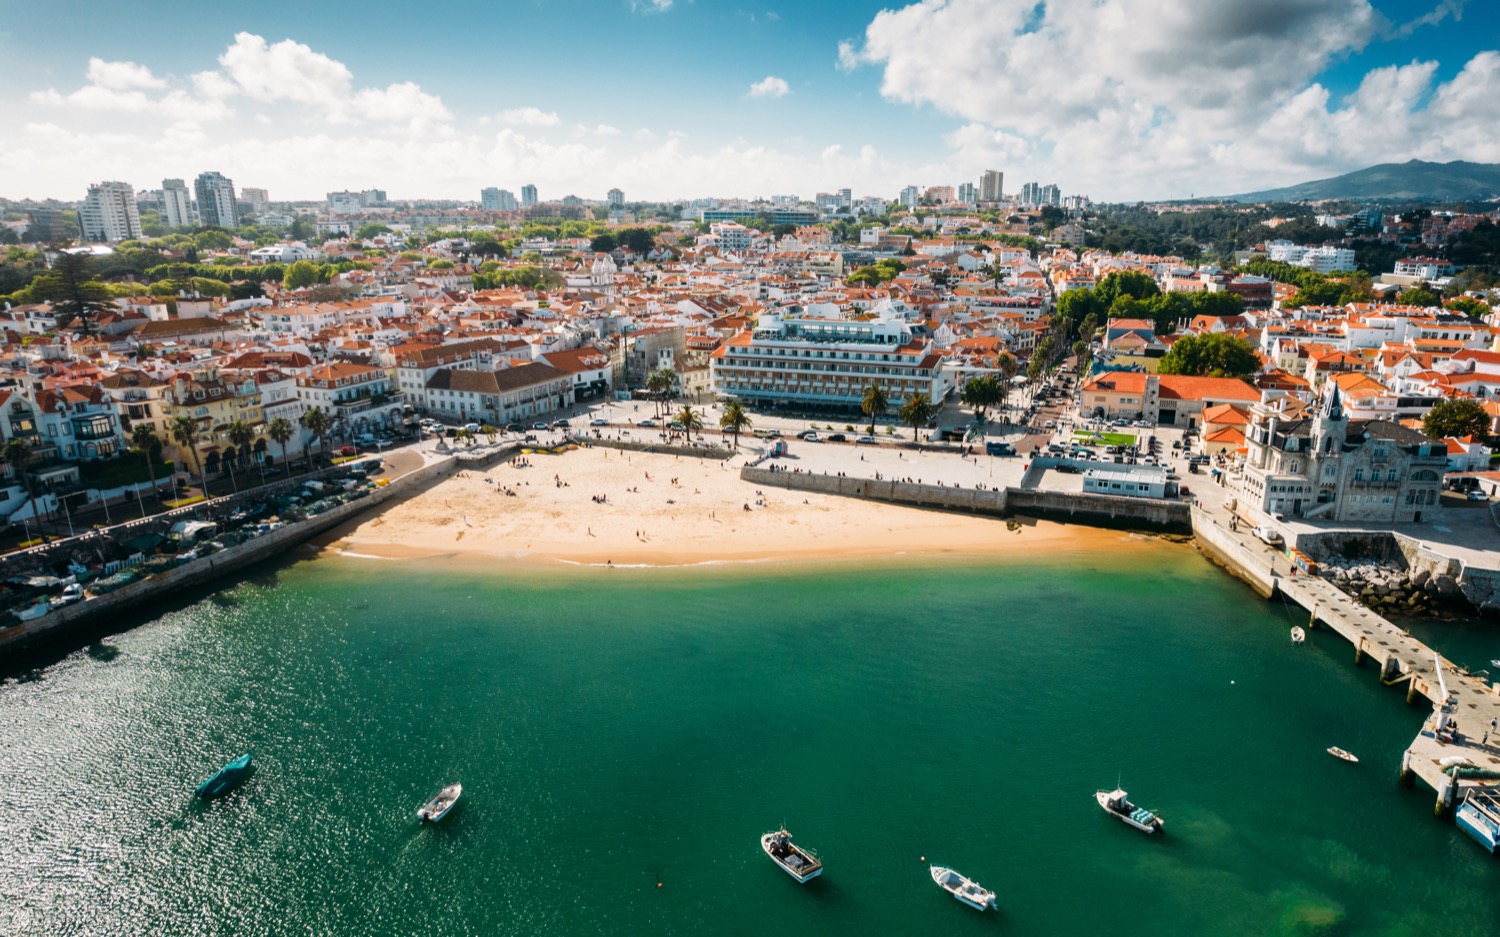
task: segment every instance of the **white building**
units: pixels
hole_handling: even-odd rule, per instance
[[[1309,247],[1295,244],[1285,239],[1267,242],[1267,255],[1270,260],[1308,268],[1320,273],[1327,273],[1355,269],[1354,251],[1352,249],[1332,247]]]
[[[913,185],[909,185],[901,190],[899,198],[900,203],[909,209],[914,209],[919,206],[920,198],[920,191],[918,186]]]
[[[881,385],[892,408],[898,407],[911,392],[926,395],[935,405],[940,403],[949,387],[940,367],[942,358],[925,341],[917,339],[896,308],[884,308],[871,320],[825,319],[762,314],[754,331],[734,336],[710,355],[711,379],[715,392],[734,395],[750,401],[858,408],[866,388],[873,384]]]
[[[529,184],[522,187],[521,192],[521,204],[523,208],[529,208],[538,204],[538,197],[536,185]]]
[[[246,202],[250,210],[258,215],[266,210],[269,206],[269,194],[267,189],[252,187],[241,187],[241,201]]]
[[[255,263],[263,265],[268,264],[289,264],[301,260],[313,261],[319,259],[319,252],[300,242],[274,245],[255,249],[248,256]]]
[[[346,191],[327,193],[326,198],[327,209],[330,215],[339,215],[354,214],[360,212],[364,208],[361,193]]]
[[[607,194],[607,205],[611,208],[622,208],[624,204],[624,196],[623,191],[617,188],[611,188]]]
[[[196,219],[189,190],[184,180],[180,179],[164,179],[162,191],[162,218],[165,226],[174,228],[196,225]]]
[[[238,216],[234,185],[232,180],[217,172],[203,172],[195,179],[195,188],[200,222],[204,225],[232,229],[238,227]]]
[[[89,187],[88,194],[78,213],[83,239],[87,241],[116,241],[141,237],[142,233],[134,189],[130,184],[122,182],[103,182]]]
[[[1003,200],[1003,172],[995,170],[986,170],[982,175],[979,188],[979,200],[983,202],[998,202]],[[969,188],[972,193],[974,187],[970,183]]]
[[[735,222],[716,222],[710,227],[711,234],[717,238],[720,250],[724,252],[742,253],[750,250],[753,243],[753,234],[751,230],[742,225]]]

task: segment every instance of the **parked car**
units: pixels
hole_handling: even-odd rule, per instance
[[[832,433],[827,437],[827,441],[840,443],[848,441],[846,435],[842,433]]]
[[[338,450],[338,455],[342,457],[351,457],[359,454],[363,451],[358,446],[352,445],[345,445]]]
[[[601,417],[592,419],[589,424],[591,426],[607,426],[609,421]]]
[[[570,428],[570,422],[566,419],[560,419],[552,422],[552,429],[565,429]]]
[[[652,428],[656,426],[656,421],[652,418],[648,418],[640,421],[639,426],[647,428]]]
[[[798,438],[811,442],[821,442],[823,438],[815,431],[810,430],[803,433],[798,434]]]
[[[1471,501],[1489,501],[1489,496],[1482,491],[1478,490],[1472,490],[1467,492],[1466,496],[1466,500]]]
[[[525,429],[524,424],[514,423],[508,423],[505,427],[505,431],[508,433],[524,433]]]
[[[1281,534],[1268,525],[1258,525],[1251,530],[1252,534],[1267,544],[1274,546],[1280,546],[1283,542],[1283,538]]]
[[[1043,425],[1047,429],[1054,429],[1056,425],[1054,420],[1046,420]]]
[[[1068,463],[1063,463],[1056,466],[1055,470],[1060,473],[1067,474],[1081,474],[1082,470],[1075,465]]]
[[[872,435],[866,434],[856,437],[856,443],[867,444],[873,444],[876,442],[876,438]]]
[[[537,422],[532,425],[532,429],[538,431],[546,431],[549,425],[544,422]]]

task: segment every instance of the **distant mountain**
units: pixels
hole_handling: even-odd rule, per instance
[[[1367,199],[1454,201],[1478,200],[1500,196],[1500,165],[1455,161],[1444,164],[1412,160],[1402,164],[1381,164],[1339,176],[1283,188],[1231,196],[1235,200],[1245,202],[1283,202],[1340,199]]]

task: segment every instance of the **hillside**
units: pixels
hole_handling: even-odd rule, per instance
[[[1304,183],[1288,187],[1232,196],[1234,200],[1246,202],[1281,202],[1338,199],[1378,199],[1456,201],[1486,199],[1500,194],[1500,164],[1487,164],[1459,161],[1440,163],[1413,160],[1400,164],[1381,164],[1336,177]]]

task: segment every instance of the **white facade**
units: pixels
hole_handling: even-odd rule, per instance
[[[164,179],[162,191],[162,220],[167,227],[177,227],[192,226],[196,224],[196,216],[194,212],[190,193],[183,179]]]
[[[717,238],[721,251],[740,253],[750,250],[753,242],[753,235],[750,229],[735,222],[716,222],[711,227],[711,234]]]
[[[355,214],[361,211],[363,207],[363,201],[360,193],[348,191],[326,193],[326,200],[328,212],[333,215]]]
[[[199,219],[203,225],[232,229],[238,226],[238,218],[234,184],[231,180],[217,172],[200,173],[195,182]]]
[[[78,213],[83,239],[89,241],[116,241],[141,237],[142,231],[133,186],[124,182],[105,182],[90,186],[88,194]]]
[[[1000,202],[1003,198],[1003,173],[995,170],[987,170],[982,175],[979,188],[979,200],[985,202]],[[971,184],[970,191],[974,190]]]
[[[624,204],[624,195],[621,189],[613,188],[607,192],[607,205],[612,208],[622,208]]]
[[[521,192],[521,204],[523,208],[527,208],[535,206],[538,202],[537,187],[534,185],[529,184],[522,187]]]

